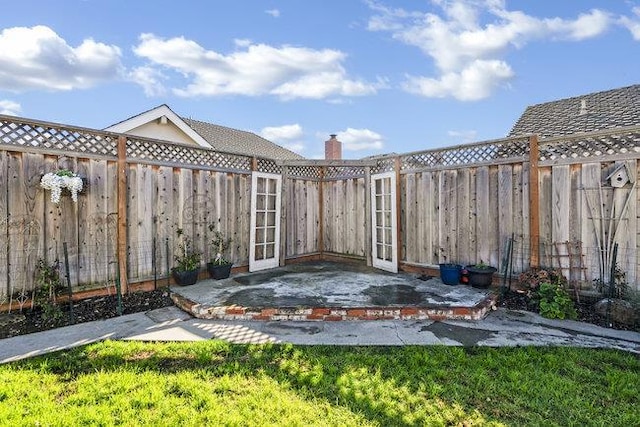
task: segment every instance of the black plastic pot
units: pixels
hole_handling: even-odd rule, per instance
[[[465,266],[465,270],[467,270],[469,283],[472,287],[484,289],[488,288],[492,283],[493,274],[498,270],[494,267],[476,267],[475,265]]]
[[[197,282],[199,273],[199,269],[192,270],[180,271],[173,269],[172,272],[173,277],[176,283],[183,286],[195,284]]]
[[[217,280],[224,279],[229,277],[231,272],[232,264],[217,265],[210,261],[207,265],[207,269],[211,278]]]

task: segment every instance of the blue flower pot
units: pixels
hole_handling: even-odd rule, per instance
[[[440,276],[443,283],[447,285],[456,285],[460,282],[462,266],[457,264],[445,263],[447,264],[439,264],[440,270]]]

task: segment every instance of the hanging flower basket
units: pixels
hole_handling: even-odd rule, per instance
[[[78,193],[82,192],[83,186],[83,180],[75,173],[66,169],[62,169],[55,172],[46,173],[42,178],[40,184],[42,188],[51,191],[51,202],[55,204],[59,204],[63,188],[66,188],[70,191],[73,202],[77,202]]]

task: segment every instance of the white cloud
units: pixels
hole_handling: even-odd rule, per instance
[[[300,154],[304,151],[305,145],[302,141],[304,134],[302,127],[298,124],[293,124],[291,125],[286,125],[275,127],[265,127],[258,133],[263,137],[284,147],[290,150]]]
[[[339,96],[358,96],[376,93],[378,85],[349,78],[342,64],[347,56],[342,52],[329,49],[317,50],[308,48],[288,46],[275,47],[263,44],[238,45],[242,49],[227,55],[206,49],[193,41],[180,37],[165,40],[152,34],[143,34],[134,50],[137,55],[149,60],[153,66],[166,68],[182,74],[189,81],[185,87],[172,89],[175,94],[186,97],[197,96],[240,95],[250,96],[275,95],[285,99],[305,98],[318,99]]]
[[[21,105],[19,103],[9,100],[0,100],[0,114],[15,116],[18,116],[22,111]]]
[[[280,11],[277,9],[268,9],[270,10],[265,10],[265,13],[272,16],[272,17],[277,18],[280,16]]]
[[[461,142],[466,143],[476,141],[477,135],[477,131],[473,130],[451,130],[447,132],[449,136],[453,137],[457,139],[461,140]]]
[[[129,74],[129,79],[143,87],[143,89],[146,95],[151,97],[158,96],[162,96],[166,94],[166,89],[161,81],[165,78],[160,70],[146,66],[141,66],[133,69]]]
[[[640,41],[640,7],[635,7],[631,10],[636,16],[636,20],[629,17],[624,16],[620,18],[619,22],[631,32],[632,36],[636,41]]]
[[[378,150],[380,150],[384,147],[383,138],[381,135],[368,129],[361,129],[347,128],[346,130],[337,133],[337,139],[343,143],[343,149],[347,151]]]
[[[298,124],[294,124],[290,125],[286,125],[275,127],[265,127],[260,131],[260,135],[268,140],[277,141],[300,139],[303,135],[302,127]]]
[[[521,48],[533,40],[565,40],[578,41],[595,37],[606,31],[613,21],[611,16],[606,12],[594,9],[571,20],[556,18],[540,18],[528,15],[524,12],[507,10],[503,0],[479,0],[473,1],[451,0],[431,0],[435,10],[440,9],[440,13],[408,11],[386,7],[377,3],[368,3],[375,15],[369,18],[368,30],[390,32],[393,38],[411,46],[415,46],[435,62],[439,76],[410,76],[404,86],[407,91],[429,97],[454,97],[460,100],[469,101],[487,98],[497,88],[508,83],[516,75],[504,58],[508,50]]]
[[[442,98],[449,96],[453,96],[457,99],[464,101],[473,101],[487,98],[496,87],[506,83],[512,78],[514,74],[509,65],[502,61],[492,60],[476,60],[459,72],[445,72],[439,78],[417,77],[409,77],[403,87],[406,91],[427,97]]]
[[[18,27],[4,29],[0,34],[0,89],[12,91],[21,91],[30,89],[67,90],[90,87],[100,82],[120,77],[123,68],[120,61],[121,52],[118,47],[97,42],[89,38],[76,47],[71,46],[51,29],[45,26],[35,26],[30,28]]]

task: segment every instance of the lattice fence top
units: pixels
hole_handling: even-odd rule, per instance
[[[602,156],[606,156],[636,154],[640,154],[640,127],[633,127],[597,132],[547,139],[541,141],[539,148],[540,152],[539,161],[579,160]]]
[[[329,166],[325,168],[324,178],[330,180],[349,179],[360,178],[365,176],[365,167],[359,166],[349,166],[345,167],[335,166]]]
[[[86,155],[117,157],[118,134],[83,128],[50,123],[0,115],[0,144],[10,146]],[[439,168],[452,168],[524,160],[529,158],[529,136],[521,136],[447,148],[408,153],[399,156],[391,155],[374,158],[376,165],[371,167],[371,174],[394,171],[398,158],[402,172]],[[555,161],[578,162],[591,158],[605,156],[622,157],[630,155],[636,158],[640,155],[640,126],[577,134],[541,140],[539,145],[540,161]],[[252,170],[252,157],[236,154],[220,152],[205,148],[178,144],[145,138],[127,136],[127,157],[145,162],[168,164],[183,167],[192,167],[233,171],[248,173]],[[333,165],[325,167],[324,179],[341,179],[362,177],[365,173],[364,166]],[[319,165],[289,165],[288,174],[295,178],[321,179]],[[278,174],[282,173],[282,167],[276,160],[259,158],[257,162],[257,171]]]
[[[28,148],[34,148],[47,150],[70,151],[83,154],[117,156],[117,136],[86,129],[67,126],[61,126],[44,122],[24,121],[11,117],[1,116],[0,121],[0,140],[3,144]]]
[[[529,152],[529,141],[528,137],[520,137],[507,139],[490,141],[485,143],[460,146],[449,148],[411,153],[401,156],[401,167],[403,171],[408,171],[420,169],[446,167],[462,167],[480,163],[488,163],[498,161],[503,161],[509,159],[520,160],[528,156]]]
[[[375,166],[371,168],[371,173],[374,174],[388,172],[395,170],[396,158],[394,157],[382,157],[377,159],[377,162]]]
[[[277,164],[275,160],[267,159],[257,159],[257,171],[266,173],[281,174],[282,172],[282,167]]]
[[[321,167],[317,166],[288,166],[288,173],[287,171],[288,176],[295,178],[309,179],[313,180],[317,180],[321,179]]]
[[[227,153],[219,152],[204,148],[167,143],[159,141],[147,139],[134,139],[129,136],[127,146],[127,157],[129,158],[152,162],[167,163],[182,166],[195,166],[206,169],[218,169],[243,172],[251,172],[251,157]]]

